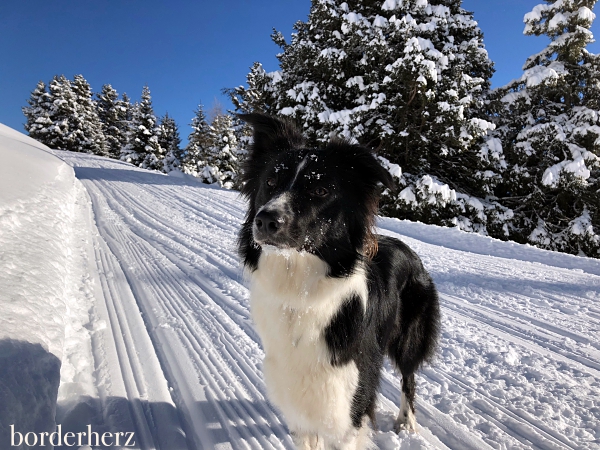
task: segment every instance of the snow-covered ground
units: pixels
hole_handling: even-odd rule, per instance
[[[22,433],[53,430],[55,418],[63,433],[90,430],[100,433],[135,432],[136,448],[171,450],[211,448],[292,448],[292,443],[281,415],[267,402],[261,372],[262,349],[250,319],[247,290],[235,251],[235,237],[246,206],[236,193],[200,184],[193,179],[172,177],[138,169],[126,163],[83,154],[53,151],[13,130],[0,125],[0,291],[0,449],[10,449],[10,425]],[[449,448],[454,449],[600,449],[600,261],[555,253],[448,229],[389,219],[379,220],[380,232],[400,237],[420,254],[442,293],[443,323],[441,346],[434,366],[425,368],[418,378],[418,434],[395,435],[391,430],[400,394],[398,378],[388,365],[382,380],[375,439],[381,449]]]

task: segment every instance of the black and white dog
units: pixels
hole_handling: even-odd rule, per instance
[[[320,149],[304,147],[302,136],[289,124],[262,114],[247,114],[239,117],[254,127],[254,143],[244,167],[242,193],[249,201],[249,209],[239,236],[239,250],[250,279],[251,311],[265,351],[263,370],[270,400],[282,411],[299,449],[360,449],[371,447],[368,419],[374,420],[376,397],[384,355],[388,355],[402,375],[402,399],[396,428],[414,430],[415,371],[434,355],[438,334],[440,313],[436,288],[417,255],[399,240],[373,234],[381,183],[392,188],[392,178],[367,148],[337,140]]]

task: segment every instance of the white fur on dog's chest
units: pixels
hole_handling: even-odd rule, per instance
[[[252,315],[265,351],[263,370],[270,399],[284,414],[291,428],[327,434],[332,437],[342,439],[351,425],[350,409],[358,383],[358,371],[354,361],[342,366],[332,366],[330,353],[324,338],[324,331],[342,305],[350,296],[358,294],[365,305],[367,297],[366,277],[362,268],[347,278],[327,278],[327,264],[314,255],[293,251],[286,252],[278,251],[263,251],[257,269],[251,276],[251,303]]]

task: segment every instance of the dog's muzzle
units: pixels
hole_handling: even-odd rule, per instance
[[[253,236],[256,243],[261,244],[272,245],[281,248],[295,247],[296,240],[291,236],[291,231],[293,220],[289,193],[283,193],[265,204],[258,211],[254,218],[253,225]]]
[[[255,216],[253,230],[254,237],[257,242],[268,242],[276,238],[282,227],[284,221],[280,214],[276,211],[270,211],[262,210]]]

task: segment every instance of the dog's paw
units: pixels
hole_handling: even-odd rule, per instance
[[[290,433],[294,442],[295,446],[297,450],[324,450],[324,443],[323,439],[320,439],[318,435],[314,434],[308,434],[291,431]]]
[[[409,410],[401,411],[394,424],[394,432],[399,433],[402,431],[406,431],[414,433],[418,432],[417,431],[417,426],[415,417],[413,412]]]

